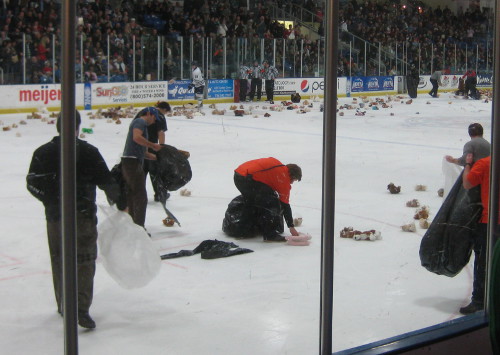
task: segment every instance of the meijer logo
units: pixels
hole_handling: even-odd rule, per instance
[[[41,86],[41,89],[25,90],[19,90],[19,101],[22,102],[30,102],[28,101],[42,102],[45,104],[55,101],[61,101],[61,89],[48,89],[48,86]]]

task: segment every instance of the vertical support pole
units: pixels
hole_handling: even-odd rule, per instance
[[[227,78],[227,39],[225,36],[223,39],[223,60],[224,74],[224,78]]]
[[[133,42],[132,46],[133,48],[133,82],[137,81],[136,80],[136,44],[135,35],[132,36]]]
[[[61,215],[63,278],[63,291],[64,337],[64,350],[66,355],[78,355],[77,311],[77,290],[76,245],[76,166],[75,162],[76,148],[75,133],[76,129],[75,118],[75,67],[76,37],[75,32],[76,4],[75,0],[62,1],[61,25],[62,29],[62,77],[61,90],[62,94],[61,123]]]
[[[303,53],[304,47],[304,41],[305,40],[301,39],[301,50],[300,65],[301,63],[300,68],[300,77],[303,77],[303,65],[304,51]]]
[[[180,73],[180,79],[182,79],[184,78],[183,73],[184,53],[184,43],[183,37],[180,37]]]
[[[27,54],[26,47],[26,35],[27,34],[23,33],[22,38],[23,47],[23,51],[24,55],[22,57],[22,64],[23,80],[23,84],[26,84],[26,52]],[[1,82],[2,86],[4,84],[3,81]],[[4,8],[5,6],[5,0],[4,2]]]
[[[84,80],[84,71],[83,52],[83,37],[80,37],[80,73],[81,77],[80,78],[80,82],[83,82]],[[54,39],[54,42],[52,43],[55,43],[55,35],[53,35]],[[54,48],[54,55],[55,53],[55,46]]]
[[[321,257],[320,312],[320,344],[319,354],[324,355],[332,355],[333,290],[334,250],[334,222],[335,204],[336,144],[336,124],[337,118],[336,110],[337,94],[338,40],[339,18],[338,19],[339,0],[326,1],[326,22],[325,37],[326,41],[325,50],[326,57],[325,64],[325,87],[323,131],[323,183],[322,206],[322,234]]]
[[[110,68],[111,64],[110,47],[110,38],[108,33],[107,38],[107,81],[110,82]],[[145,55],[140,56],[143,58],[144,56]]]
[[[285,66],[286,48],[285,39],[282,39],[283,43],[283,47],[282,62],[282,76],[284,79],[285,75]]]
[[[156,80],[160,80],[161,78],[160,74],[161,68],[161,45],[160,40],[161,40],[160,36],[157,36],[157,73]]]
[[[486,317],[490,312],[490,289],[492,284],[491,275],[492,260],[495,238],[495,232],[498,232],[499,201],[500,187],[500,154],[498,153],[500,148],[500,100],[493,100],[492,105],[492,135],[491,140],[492,144],[491,149],[490,184],[489,199],[488,241],[488,262],[486,283],[487,287],[486,298]],[[498,40],[500,37],[500,5],[497,0],[495,14],[496,14],[493,38],[496,39],[493,46],[493,97],[497,98],[500,92],[500,47]],[[496,307],[498,307],[498,300],[495,300]],[[498,319],[498,314],[493,315],[497,319]],[[498,320],[496,320],[496,324],[498,324]],[[500,243],[500,238],[497,242]],[[498,330],[495,335],[498,335]]]

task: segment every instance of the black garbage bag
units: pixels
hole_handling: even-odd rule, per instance
[[[188,160],[188,156],[187,152],[183,152],[172,146],[163,144],[161,149],[157,152],[157,173],[155,181],[159,189],[169,191],[175,191],[187,184],[192,179],[192,172],[190,164]]]
[[[215,239],[213,240],[206,240],[199,244],[195,249],[191,251],[187,250],[182,250],[176,253],[173,253],[162,255],[161,258],[163,260],[198,254],[201,254],[201,259],[213,259],[243,254],[252,252],[254,251],[246,248],[240,248],[235,244],[231,242],[226,242]]]
[[[456,276],[469,261],[473,246],[472,244],[471,231],[475,229],[482,212],[482,207],[480,197],[480,186],[467,190],[462,187],[462,173],[458,178],[421,241],[419,255],[420,255],[421,265],[431,272],[441,275],[452,277]]]
[[[126,183],[124,178],[123,177],[121,167],[121,163],[117,163],[110,171],[114,179],[118,184],[120,189],[120,197],[117,201],[113,201],[115,202],[118,209],[122,211],[126,209],[127,207],[127,198]]]
[[[224,217],[222,225],[222,230],[228,235],[232,237],[245,238],[250,238],[255,236],[259,232],[256,221],[256,209],[251,205],[246,203],[242,195],[239,195],[232,200],[229,204]]]

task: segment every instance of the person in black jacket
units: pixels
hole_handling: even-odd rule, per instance
[[[78,322],[81,327],[92,329],[97,325],[88,313],[93,297],[93,281],[96,267],[95,262],[97,255],[97,226],[96,185],[105,192],[110,203],[119,199],[119,189],[98,149],[85,141],[76,138],[76,234],[77,256],[78,300]],[[62,316],[62,248],[60,178],[60,154],[61,138],[57,135],[49,142],[37,148],[34,152],[27,177],[27,188],[31,194],[42,202],[45,208],[48,240],[52,268],[53,282],[58,311]],[[75,116],[78,135],[81,120],[78,110]],[[57,131],[60,132],[61,114],[57,120]]]
[[[148,133],[148,140],[153,143],[165,144],[165,132],[168,130],[165,115],[171,112],[171,108],[168,102],[162,101],[157,103],[155,107],[158,109],[158,119],[152,124],[147,127]],[[149,160],[145,159],[143,167],[146,178],[149,173],[154,192],[154,201],[160,201],[160,197],[158,187],[156,182],[157,180],[158,168],[156,160]],[[145,108],[137,114],[135,118],[141,117],[144,113]],[[148,148],[148,152],[154,153],[154,149]],[[165,196],[167,200],[170,195],[167,191]]]

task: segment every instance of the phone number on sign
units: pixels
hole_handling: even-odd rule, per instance
[[[130,94],[130,99],[139,99],[158,98],[165,98],[165,94],[163,93],[152,93],[154,94],[148,93],[140,93],[138,94]]]

